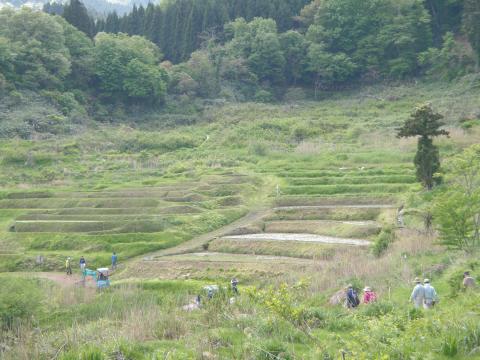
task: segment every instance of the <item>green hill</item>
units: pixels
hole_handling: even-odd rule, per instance
[[[14,139],[1,141],[0,258],[1,277],[0,316],[3,325],[1,355],[7,359],[35,358],[90,359],[124,358],[133,359],[337,359],[476,358],[480,346],[478,308],[479,292],[459,292],[463,270],[479,271],[478,251],[466,253],[438,246],[436,235],[424,234],[419,218],[407,212],[405,228],[396,228],[397,208],[402,204],[411,209],[420,208],[425,200],[414,173],[415,140],[395,139],[395,130],[418,103],[427,102],[444,115],[451,138],[436,140],[443,160],[480,140],[479,126],[461,127],[467,117],[475,125],[479,114],[479,89],[467,78],[452,85],[423,83],[375,87],[339,94],[318,102],[306,101],[275,105],[248,103],[207,106],[195,124],[169,128],[147,124],[134,128],[113,124],[88,125],[82,133],[26,140]],[[82,254],[89,268],[108,266],[112,250],[118,253],[121,265],[112,277],[112,288],[96,293],[89,280],[85,288],[75,283],[81,280],[77,267],[71,279],[61,274],[66,256],[71,256],[75,265]],[[373,286],[379,296],[379,302],[351,311],[329,303],[329,298],[348,284]],[[408,302],[414,276],[430,277],[441,298],[434,311],[415,310]],[[218,284],[222,290],[209,302],[205,296],[201,310],[182,310],[205,285]],[[229,280],[238,277],[240,295],[230,304]],[[344,245],[353,238],[371,242],[368,246]],[[371,247],[386,246],[380,256],[375,256]],[[300,234],[310,234],[310,240],[304,241]]]

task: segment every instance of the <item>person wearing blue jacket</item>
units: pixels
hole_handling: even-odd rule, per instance
[[[360,304],[360,300],[359,299],[358,294],[353,285],[349,284],[347,288],[346,297],[346,307],[350,309],[355,308]]]

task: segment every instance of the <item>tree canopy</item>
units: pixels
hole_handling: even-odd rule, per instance
[[[397,131],[397,137],[419,137],[418,141],[417,150],[414,161],[417,178],[427,189],[431,189],[436,181],[437,182],[440,180],[434,176],[440,169],[440,161],[438,148],[433,143],[433,138],[442,135],[448,136],[449,132],[441,128],[444,124],[440,121],[443,117],[441,114],[434,112],[430,104],[424,104],[417,107],[411,115]]]
[[[476,247],[480,246],[480,145],[474,145],[461,153],[448,160],[445,164],[446,182],[448,186],[444,192],[437,196],[435,200],[434,213],[440,236],[440,240],[443,244],[453,248],[465,250],[469,251]]]

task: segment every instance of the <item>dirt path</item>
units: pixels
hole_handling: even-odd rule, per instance
[[[340,238],[328,236],[310,234],[292,233],[260,233],[258,234],[249,234],[243,235],[227,236],[223,237],[224,239],[243,240],[268,241],[289,241],[310,242],[330,244],[346,245],[365,246],[370,245],[370,242],[365,240],[357,239]]]
[[[308,209],[340,209],[344,208],[363,209],[385,209],[398,208],[394,205],[378,204],[359,204],[357,205],[353,204],[348,205],[310,205],[288,206],[282,206],[273,208],[274,211],[283,210],[294,210],[299,209],[297,210]]]
[[[63,288],[78,286],[82,286],[82,277],[76,274],[70,275],[66,275],[65,273],[53,272],[14,272],[12,273],[8,273],[17,276],[33,278],[38,278],[50,280],[61,286]],[[91,278],[87,278],[86,285],[87,287],[96,286]]]
[[[265,208],[250,212],[245,216],[221,228],[205,234],[198,236],[175,247],[162,250],[143,256],[143,260],[148,261],[158,257],[196,252],[200,252],[204,250],[202,247],[210,241],[220,237],[240,227],[246,226],[266,216],[270,211],[270,209]]]
[[[18,220],[14,222],[17,223],[100,223],[107,222],[109,221],[97,220]]]
[[[230,253],[207,252],[200,252],[196,253],[191,253],[179,255],[175,255],[159,258],[154,261],[179,261],[214,262],[219,263],[223,262],[228,263],[258,263],[259,261],[266,262],[272,262],[276,264],[281,263],[296,263],[294,264],[302,263],[309,264],[313,263],[313,260],[307,259],[283,256],[267,255],[238,254]]]

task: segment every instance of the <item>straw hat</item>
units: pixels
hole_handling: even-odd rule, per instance
[[[353,288],[353,285],[352,284],[348,284],[347,287],[348,288]]]
[[[428,279],[424,279],[424,283],[430,283],[430,280]]]
[[[414,281],[414,283],[418,284],[422,282],[421,281],[420,278],[416,277]]]
[[[369,291],[371,291],[371,288],[368,286],[366,286],[363,290],[364,292]]]

